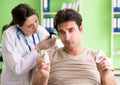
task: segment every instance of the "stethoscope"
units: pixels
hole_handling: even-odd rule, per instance
[[[18,39],[20,40],[20,38],[19,31],[24,37],[24,39],[26,44],[29,49],[30,52],[32,50],[25,36],[25,35],[21,29],[17,27],[17,29],[16,34]],[[35,47],[36,45],[35,38],[33,34],[32,33],[32,37],[34,45]],[[40,43],[40,38],[38,32],[36,32],[36,34],[38,38],[38,39]]]

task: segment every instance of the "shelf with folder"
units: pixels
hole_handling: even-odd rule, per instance
[[[113,68],[116,69],[120,69],[120,61],[119,63],[120,57],[120,43],[119,45],[120,41],[120,0],[112,0],[111,13],[112,14],[111,17],[111,56],[113,64]]]
[[[41,17],[40,21],[42,26],[46,28],[49,32],[54,31],[53,28],[53,21],[54,17],[58,10],[65,8],[70,8],[74,9],[78,11],[79,9],[79,4],[80,0],[60,0],[57,2],[54,0],[40,0],[41,10],[41,15],[40,19]],[[49,23],[51,24],[48,24]]]

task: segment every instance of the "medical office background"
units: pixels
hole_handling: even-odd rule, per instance
[[[84,26],[82,37],[82,43],[84,46],[85,47],[101,50],[106,54],[106,56],[110,58],[111,56],[111,37],[112,21],[112,17],[111,17],[113,13],[112,12],[112,0],[79,0],[80,2],[79,6],[79,10],[78,10],[81,14],[83,18],[83,28]],[[39,16],[39,23],[43,22],[41,21],[41,15],[41,0],[0,0],[0,42],[2,41],[2,37],[1,39],[2,33],[2,27],[5,25],[10,23],[12,18],[11,15],[11,9],[17,5],[17,4],[22,3],[26,3],[33,7],[37,12]],[[50,4],[50,11],[54,11],[55,12],[59,10],[64,2],[66,2],[67,3],[77,1],[75,0],[49,0]],[[118,53],[116,57],[115,55],[114,58],[113,67],[116,69],[120,69],[120,53],[118,56]],[[116,47],[120,49],[120,45],[119,43],[116,43],[115,46]],[[120,42],[120,35],[118,35],[118,37],[117,42]],[[0,68],[2,68],[2,63],[0,63]]]

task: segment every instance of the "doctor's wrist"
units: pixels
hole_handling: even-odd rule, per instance
[[[41,47],[37,46],[35,48],[38,53],[42,50]]]

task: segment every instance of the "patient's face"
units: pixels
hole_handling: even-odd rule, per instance
[[[76,23],[74,22],[76,21],[68,21],[63,23],[62,23],[58,25],[58,33],[62,42],[63,42],[65,48],[70,49],[74,48],[80,45],[80,39],[82,30],[82,26],[78,27]]]

